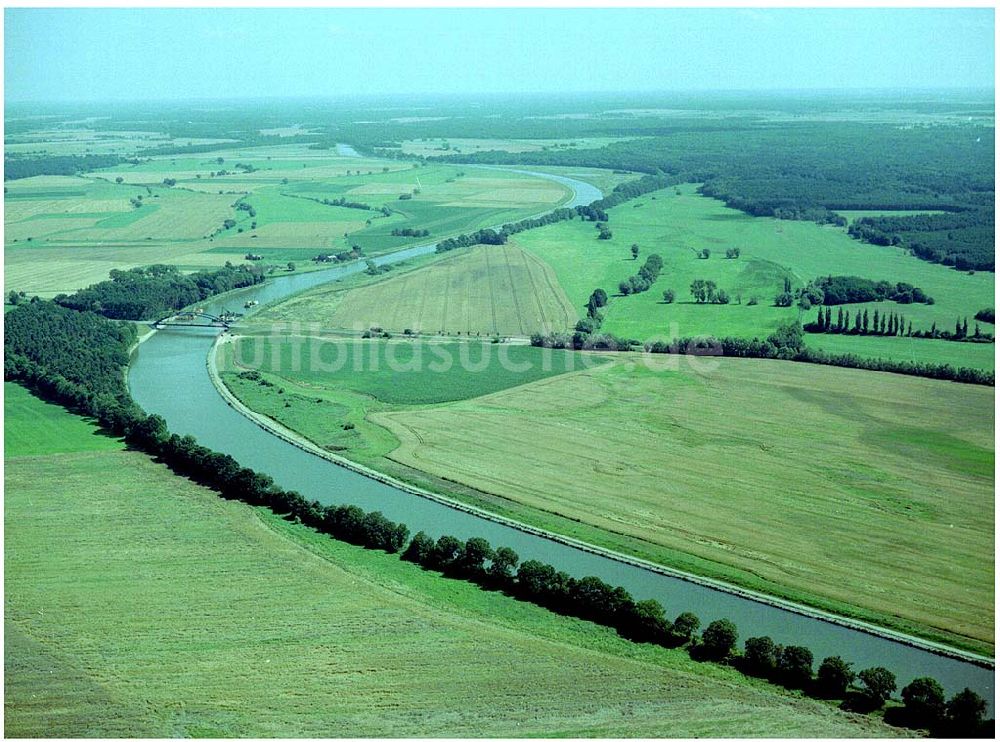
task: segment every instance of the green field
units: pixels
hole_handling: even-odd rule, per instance
[[[577,315],[551,270],[543,261],[513,246],[479,246],[436,261],[431,265],[368,286],[341,291],[319,290],[290,301],[267,314],[269,318],[296,318],[318,322],[325,327],[359,331],[375,326],[395,332],[406,330],[425,334],[526,336],[532,333],[559,330],[576,323]]]
[[[401,467],[385,457],[401,443],[395,436],[369,419],[374,413],[473,398],[579,368],[579,355],[564,351],[548,351],[521,345],[392,340],[371,342],[352,339],[288,335],[275,337],[239,337],[234,344],[225,344],[220,355],[223,382],[249,407],[304,435],[318,445],[367,465],[374,466],[416,483],[436,487],[443,484],[429,479],[425,473]],[[255,369],[269,385],[239,375]]]
[[[323,340],[241,338],[237,366],[227,349],[224,381],[244,403],[330,450],[403,479],[525,522],[627,553],[976,650],[993,652],[992,532],[993,476],[993,389],[887,374],[771,361],[701,360],[719,367],[701,375],[691,370],[690,359],[658,356],[639,358],[587,356],[557,352],[550,373],[585,369],[528,384],[530,374],[500,373],[495,363],[484,373],[430,372],[434,343],[351,342],[322,350]],[[545,350],[509,346],[512,360],[542,369]],[[233,370],[259,367],[273,387],[237,377]],[[389,371],[386,354],[391,347],[397,366]],[[325,371],[311,357],[338,369]],[[923,554],[915,568],[910,554]],[[905,596],[892,589],[906,583]],[[504,463],[518,460],[515,472]]]
[[[812,320],[815,312],[799,317],[799,309],[771,306],[786,277],[796,286],[826,274],[857,275],[878,280],[905,281],[921,287],[936,300],[934,305],[899,305],[892,302],[851,305],[851,312],[867,309],[902,313],[918,329],[929,329],[934,321],[940,329],[953,328],[957,316],[972,318],[979,309],[994,305],[994,274],[982,272],[972,275],[915,259],[900,248],[880,247],[851,240],[843,229],[811,223],[748,216],[695,193],[695,186],[685,185],[676,190],[668,189],[630,201],[610,211],[613,239],[599,242],[592,223],[565,222],[517,234],[514,243],[550,263],[574,307],[583,308],[591,292],[601,286],[612,296],[602,330],[639,340],[708,334],[765,337],[784,319]],[[647,254],[659,253],[664,259],[663,273],[649,291],[625,297],[615,295],[619,282],[636,272]],[[933,343],[939,351],[938,361],[969,365],[993,368],[994,346],[960,347],[958,343]],[[712,279],[734,299],[726,306],[695,304],[688,287],[696,278]],[[888,357],[907,359],[912,341],[905,338],[883,339]],[[663,304],[662,293],[673,288],[678,298],[674,304]],[[739,259],[724,258],[727,247],[742,250]],[[633,262],[629,249],[633,242],[640,246],[640,258]],[[696,252],[708,247],[710,259],[698,259]],[[815,345],[820,339],[809,337],[808,342]]]
[[[642,556],[919,633],[991,652],[993,641],[993,390],[886,374],[767,361],[712,359],[717,368],[698,374],[685,359],[659,359],[652,369],[620,358],[610,367],[562,376],[477,399],[425,409],[375,415],[403,444],[388,456],[402,464],[518,504],[517,512],[551,513],[571,521],[584,521],[607,535],[600,541]],[[521,515],[535,524],[545,517]],[[502,482],[490,473],[505,470]]]
[[[39,399],[22,386],[8,382],[4,382],[4,415],[12,423],[4,427],[4,453],[6,457],[35,456],[74,452],[95,452],[120,450],[121,446],[116,439],[106,436],[98,429],[81,418],[70,415],[60,406]]]
[[[397,558],[334,541],[262,511],[221,499],[121,445],[99,451],[67,445],[55,452],[5,458],[5,735],[9,737],[233,737],[558,736],[889,736],[897,730],[709,664],[693,662],[682,652],[631,644],[607,630],[427,572]],[[25,441],[39,416],[71,441],[89,425],[66,413],[56,414],[39,401],[20,399],[7,383],[6,434]]]

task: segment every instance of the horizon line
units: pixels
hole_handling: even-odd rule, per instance
[[[686,88],[664,89],[571,91],[561,90],[539,91],[520,91],[512,90],[448,92],[444,91],[360,92],[329,94],[314,93],[295,95],[152,97],[104,98],[88,99],[84,98],[38,99],[31,98],[9,99],[5,96],[3,105],[80,105],[206,102],[282,102],[303,101],[324,102],[426,98],[441,98],[473,100],[479,98],[525,97],[574,98],[591,96],[598,97],[697,95],[758,95],[762,96],[787,95],[880,94],[976,93],[995,95],[995,86],[960,86],[855,87],[729,88]]]

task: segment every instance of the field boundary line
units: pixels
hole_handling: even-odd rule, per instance
[[[895,641],[943,656],[952,657],[989,669],[995,668],[995,659],[933,641],[811,607],[711,578],[705,577],[624,554],[516,521],[420,488],[326,450],[274,420],[247,407],[226,387],[218,371],[217,357],[220,346],[236,341],[238,336],[220,332],[207,355],[206,366],[212,384],[228,405],[259,427],[298,448],[337,465],[411,494],[429,499],[463,512],[593,554],[716,590],[794,613]]]

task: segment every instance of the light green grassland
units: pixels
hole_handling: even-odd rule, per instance
[[[993,389],[886,374],[772,361],[708,360],[719,367],[701,376],[682,357],[646,357],[658,369],[678,363],[680,371],[652,371],[623,356],[610,356],[613,367],[582,371],[475,398],[486,387],[456,385],[460,395],[401,398],[395,406],[365,400],[364,394],[386,395],[384,377],[294,370],[291,349],[254,339],[241,350],[249,360],[259,346],[267,377],[285,392],[226,375],[226,382],[246,404],[349,458],[513,518],[626,553],[972,649],[992,653]],[[393,381],[401,389],[420,389],[450,376],[423,371],[398,372]],[[592,362],[605,365],[610,359],[591,355]],[[504,470],[502,482],[490,473]]]
[[[619,358],[614,366],[550,379],[478,399],[421,410],[374,415],[374,421],[386,425],[403,443],[390,457],[401,463],[543,511],[590,523],[655,560],[670,552],[689,554],[709,566],[707,572],[851,613],[860,609],[887,625],[905,627],[992,652],[994,622],[993,595],[993,389],[887,374],[773,361],[714,359],[715,369],[699,375],[681,358],[678,371],[657,371]],[[489,475],[505,462],[518,461],[518,467],[506,467],[502,485]],[[665,369],[678,360],[658,359]]]
[[[404,471],[384,457],[399,445],[399,439],[369,419],[372,413],[472,398],[576,369],[579,356],[568,351],[551,351],[518,345],[394,340],[370,342],[344,338],[281,336],[275,337],[240,337],[236,343],[223,346],[221,369],[225,384],[248,406],[305,435],[316,444],[364,463],[419,477],[421,473]],[[256,370],[269,385],[239,376],[241,372]]]
[[[957,316],[972,318],[976,311],[994,304],[994,274],[982,272],[971,275],[916,259],[900,248],[873,246],[850,239],[844,229],[811,223],[748,216],[696,193],[693,185],[667,189],[630,201],[610,211],[612,240],[598,240],[593,223],[576,221],[557,224],[517,234],[512,241],[551,264],[572,303],[582,311],[591,292],[599,287],[615,295],[620,281],[636,273],[646,256],[655,252],[663,257],[665,267],[650,291],[625,297],[612,296],[602,330],[641,340],[671,336],[721,335],[766,336],[784,319],[812,320],[815,312],[801,316],[798,309],[771,306],[786,276],[797,286],[823,275],[857,275],[871,279],[909,282],[922,288],[937,301],[934,305],[899,305],[893,302],[851,305],[849,309],[901,313],[918,329],[953,327]],[[696,278],[713,280],[732,297],[734,303],[724,306],[695,304],[688,287]],[[939,343],[939,362],[955,362],[975,356],[979,366],[992,368],[993,345],[956,349],[952,359],[950,343]],[[884,339],[888,356],[906,358],[911,341]],[[673,288],[678,300],[672,305],[663,304],[662,292]],[[725,259],[725,250],[736,246],[742,250],[739,259]],[[639,260],[631,260],[630,244],[640,245]],[[708,260],[699,259],[696,253],[706,247],[712,253]],[[759,304],[747,306],[755,296]]]
[[[628,643],[610,631],[430,573],[395,557],[333,541],[268,513],[222,499],[119,445],[116,450],[64,452],[5,459],[5,736],[204,737],[585,736],[890,736],[900,731],[709,664],[692,662],[684,653]],[[7,410],[5,427],[23,440],[39,411],[23,405]],[[71,429],[87,425],[65,413],[55,424]]]
[[[94,452],[120,450],[121,446],[116,439],[106,436],[98,429],[81,418],[68,414],[62,407],[39,399],[22,386],[8,382],[4,384],[4,415],[12,424],[5,425],[4,444],[5,457],[33,456],[72,452]]]

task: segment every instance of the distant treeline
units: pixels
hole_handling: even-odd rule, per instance
[[[607,210],[628,200],[665,187],[673,183],[671,179],[661,175],[651,175],[629,183],[620,184],[605,198],[573,208],[559,208],[545,215],[504,225],[500,230],[484,229],[450,238],[438,243],[436,249],[438,253],[479,244],[500,245],[505,244],[510,235],[551,224],[576,218],[598,222],[608,221]]]
[[[7,155],[4,159],[4,180],[14,180],[43,175],[60,175],[71,176],[101,168],[112,167],[125,162],[138,162],[115,155],[55,155],[33,156],[15,156]]]
[[[995,252],[993,242],[995,218],[994,208],[990,207],[955,213],[902,216],[866,217],[852,223],[848,231],[852,236],[874,244],[885,245],[896,245],[910,249],[913,254],[925,260],[951,266],[961,270],[995,270]]]
[[[755,125],[744,120],[727,126],[649,129],[650,136],[612,143],[599,149],[566,148],[514,153],[494,151],[433,157],[436,161],[563,166],[584,166],[670,175],[677,182],[702,182],[701,192],[749,214],[847,225],[839,210],[928,210],[958,212],[937,217],[915,216],[860,220],[851,233],[859,239],[908,247],[919,257],[967,269],[993,270],[994,200],[993,131],[955,126],[903,127],[837,122],[808,122]]]
[[[730,620],[715,620],[697,637],[700,620],[688,611],[669,622],[662,605],[653,600],[635,601],[627,591],[595,577],[575,578],[533,559],[518,565],[519,556],[508,547],[495,548],[483,538],[458,539],[445,534],[435,541],[421,531],[410,540],[408,526],[350,505],[325,505],[277,486],[271,478],[240,465],[235,459],[202,446],[194,438],[170,433],[162,417],[145,414],[129,397],[125,382],[128,349],[136,336],[134,327],[41,300],[21,304],[7,315],[8,339],[5,349],[5,378],[21,382],[45,397],[97,419],[103,427],[165,463],[175,472],[218,490],[223,497],[265,507],[343,541],[404,556],[405,560],[536,603],[556,612],[609,626],[633,641],[653,643],[668,647],[686,646],[696,657],[732,665],[743,672],[833,698],[842,698],[849,709],[880,709],[896,689],[896,676],[879,666],[856,673],[840,657],[825,658],[814,679],[812,651],[804,647],[779,647],[768,637],[748,638],[743,655],[737,654],[738,629]],[[919,678],[902,690],[904,706],[897,722],[956,736],[992,736],[992,725],[984,720],[987,702],[967,688],[946,702],[941,685],[931,678]],[[131,288],[141,294],[141,280],[156,281],[155,273],[141,272]],[[94,362],[78,364],[82,352],[89,352]],[[17,328],[14,343],[9,335],[12,324]]]
[[[112,319],[139,320],[151,320],[219,293],[262,283],[265,279],[264,269],[257,266],[229,266],[213,271],[204,271],[186,275],[180,273],[176,266],[155,265],[127,270],[111,270],[109,280],[95,284],[70,295],[60,294],[53,299],[57,304],[80,311],[92,311]]]
[[[669,342],[659,341],[644,344],[637,340],[620,338],[610,334],[596,334],[584,332],[579,329],[573,333],[533,334],[530,341],[533,346],[563,349],[629,352],[640,350],[651,353],[750,358],[766,358],[896,373],[929,378],[990,386],[994,385],[994,372],[966,367],[955,368],[949,364],[940,364],[861,357],[854,354],[832,354],[805,346],[803,338],[803,329],[797,322],[789,321],[765,339],[729,337],[717,338],[711,336],[677,339]]]

